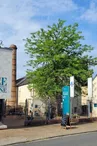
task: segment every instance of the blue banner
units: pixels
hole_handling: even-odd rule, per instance
[[[62,96],[63,110],[63,115],[69,115],[70,113],[70,87],[68,86],[64,86],[62,89]]]

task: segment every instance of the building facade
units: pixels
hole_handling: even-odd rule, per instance
[[[93,80],[93,93],[92,106],[92,113],[93,117],[97,117],[97,75],[96,75]]]
[[[25,105],[25,103],[27,99],[28,107],[28,111],[30,114],[30,111],[32,111],[34,116],[36,115],[43,116],[45,112],[45,105],[37,96],[34,89],[30,90],[28,88],[28,83],[26,77],[22,78],[21,78],[16,81],[17,91],[17,100],[18,106],[22,106],[24,109]]]
[[[92,87],[92,99],[90,101],[90,108],[91,116],[93,117],[97,117],[97,75],[93,78]],[[82,87],[82,92],[81,96],[82,94],[81,99],[82,111],[82,115],[88,115],[88,87],[86,86],[84,87]]]

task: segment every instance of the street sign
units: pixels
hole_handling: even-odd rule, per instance
[[[0,93],[7,93],[7,78],[5,77],[0,77]]]
[[[64,86],[62,89],[62,95],[63,109],[63,115],[69,115],[70,111],[70,87],[68,86]]]
[[[4,99],[11,98],[11,93],[12,79],[12,49],[8,48],[0,48],[0,99]]]
[[[74,95],[74,76],[71,76],[70,79],[70,97],[72,97],[73,99]]]

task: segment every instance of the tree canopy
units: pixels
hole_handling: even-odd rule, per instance
[[[94,71],[88,67],[92,66],[97,64],[96,63],[97,58],[93,58],[95,57],[89,55],[90,53],[93,49],[94,48],[89,45],[84,45],[82,44],[82,40],[84,40],[84,37],[82,36],[82,32],[78,30],[78,24],[76,23],[72,25],[65,25],[66,22],[62,20],[59,20],[57,24],[53,24],[52,26],[48,26],[46,30],[45,29],[41,29],[38,31],[33,33],[32,32],[30,37],[26,39],[26,43],[25,45],[26,49],[26,53],[31,57],[27,63],[27,64],[31,69],[27,71],[27,75],[30,84],[29,87],[34,87],[40,97],[43,98],[49,96],[53,98],[55,98],[60,92],[61,94],[62,87],[66,85],[69,85],[69,77],[73,75],[78,83],[82,85],[86,84],[87,80],[87,78],[92,76],[93,72]]]
[[[3,45],[3,43],[0,39],[0,49]]]

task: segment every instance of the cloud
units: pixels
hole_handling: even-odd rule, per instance
[[[83,14],[82,14],[80,18],[87,21],[95,23],[97,23],[97,5],[96,1],[91,1],[90,6],[87,10],[85,10]]]
[[[37,1],[33,1],[33,7],[34,5],[37,9],[37,11],[40,11],[41,10],[40,14],[39,12],[38,15],[43,14],[44,15],[48,15],[48,13],[45,12],[45,10],[49,11],[49,15],[50,14],[52,14],[52,12],[61,12],[72,11],[77,9],[77,5],[72,1],[74,0],[51,0],[53,1],[45,0],[35,0]]]
[[[11,43],[12,44],[16,44],[18,48],[17,53],[18,57],[16,58],[18,59],[17,62],[18,66],[17,71],[17,76],[19,77],[23,76],[25,73],[25,69],[23,66],[25,65],[28,58],[24,51],[24,44],[23,39],[28,37],[31,32],[36,31],[42,27],[45,27],[45,23],[49,16],[55,15],[55,13],[59,14],[60,13],[70,12],[75,10],[77,9],[77,5],[72,1],[74,0],[51,0],[53,1],[45,0],[0,0],[0,40],[2,40],[4,45],[5,46],[9,47]],[[42,16],[46,16],[46,19],[41,21],[41,17],[44,17]],[[23,73],[24,71],[24,74]]]

